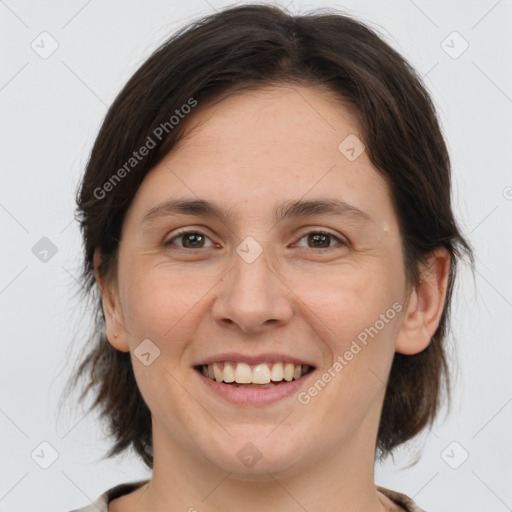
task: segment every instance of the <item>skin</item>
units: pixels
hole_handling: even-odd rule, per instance
[[[366,511],[401,510],[374,487],[374,461],[377,432],[387,379],[395,352],[414,355],[426,348],[439,323],[445,300],[450,255],[442,248],[433,252],[421,284],[414,290],[406,282],[398,223],[385,181],[371,163],[365,151],[352,162],[337,147],[348,135],[361,133],[351,112],[324,90],[285,84],[232,94],[188,118],[187,137],[145,177],[124,219],[116,277],[108,281],[96,273],[102,294],[109,342],[118,350],[130,351],[138,386],[152,414],[155,463],[150,484],[111,502],[109,511],[202,511]],[[191,366],[202,359],[228,350],[248,354],[278,352],[313,361],[319,379],[365,328],[372,326],[396,301],[403,307],[308,404],[301,404],[295,395],[265,406],[234,406],[208,391]],[[286,200],[332,198],[345,201],[370,215],[372,222],[341,215],[320,215],[291,218],[275,223],[272,216],[274,206]],[[229,222],[196,214],[161,218],[145,229],[141,220],[150,209],[161,202],[174,197],[220,201],[234,212]],[[134,356],[133,351],[147,337],[159,348],[160,356],[147,367]],[[252,264],[240,257],[235,248],[249,235],[259,242],[263,252]],[[236,454],[250,441],[263,456],[253,467],[244,467]],[[208,236],[192,254],[189,237],[174,238],[179,227]],[[319,248],[305,235],[325,230],[334,236]],[[95,267],[102,255],[95,253]]]

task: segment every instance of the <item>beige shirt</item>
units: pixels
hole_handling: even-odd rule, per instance
[[[102,494],[91,504],[83,508],[73,510],[72,512],[108,512],[108,504],[115,499],[116,499],[135,490],[148,482],[148,480],[143,480],[141,481],[120,484],[106,491]],[[410,498],[403,494],[377,486],[377,490],[378,490],[392,501],[403,508],[407,512],[426,512],[415,504]]]

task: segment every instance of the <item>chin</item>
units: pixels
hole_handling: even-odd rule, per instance
[[[280,436],[276,433],[268,435],[270,429],[265,429],[264,433],[255,433],[230,437],[225,444],[209,445],[207,457],[213,465],[224,471],[232,473],[233,478],[248,481],[270,481],[275,474],[291,474],[295,472],[299,463],[304,461],[304,444],[298,437],[295,441],[289,436]]]

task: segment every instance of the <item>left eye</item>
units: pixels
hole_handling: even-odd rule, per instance
[[[332,240],[336,240],[341,243],[342,246],[347,244],[341,239],[333,234],[327,232],[317,231],[313,231],[305,234],[300,240],[307,239],[308,245],[310,242],[314,245],[307,247],[316,248],[331,248],[330,243]]]
[[[165,242],[165,245],[177,245],[173,243],[176,240],[181,240],[184,245],[178,245],[179,248],[192,249],[197,249],[206,248],[205,243],[206,240],[211,240],[207,236],[200,232],[194,231],[184,231],[177,234],[172,238]],[[335,235],[331,233],[319,231],[312,231],[300,237],[300,241],[306,239],[308,244],[311,243],[314,245],[307,245],[311,248],[331,248],[331,242],[334,240],[338,241],[341,245],[347,245],[346,242]]]

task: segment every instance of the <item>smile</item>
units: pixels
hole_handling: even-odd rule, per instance
[[[311,371],[311,367],[307,365],[277,362],[271,363],[250,364],[242,362],[225,361],[208,364],[200,365],[199,369],[205,377],[220,383],[229,384],[236,387],[257,388],[271,387],[282,382],[289,382],[300,379],[304,375]]]
[[[240,406],[259,406],[268,405],[296,395],[307,383],[315,370],[314,366],[309,363],[279,354],[272,356],[271,354],[255,356],[245,356],[231,353],[205,361],[192,367],[199,378],[204,390],[216,398]]]

